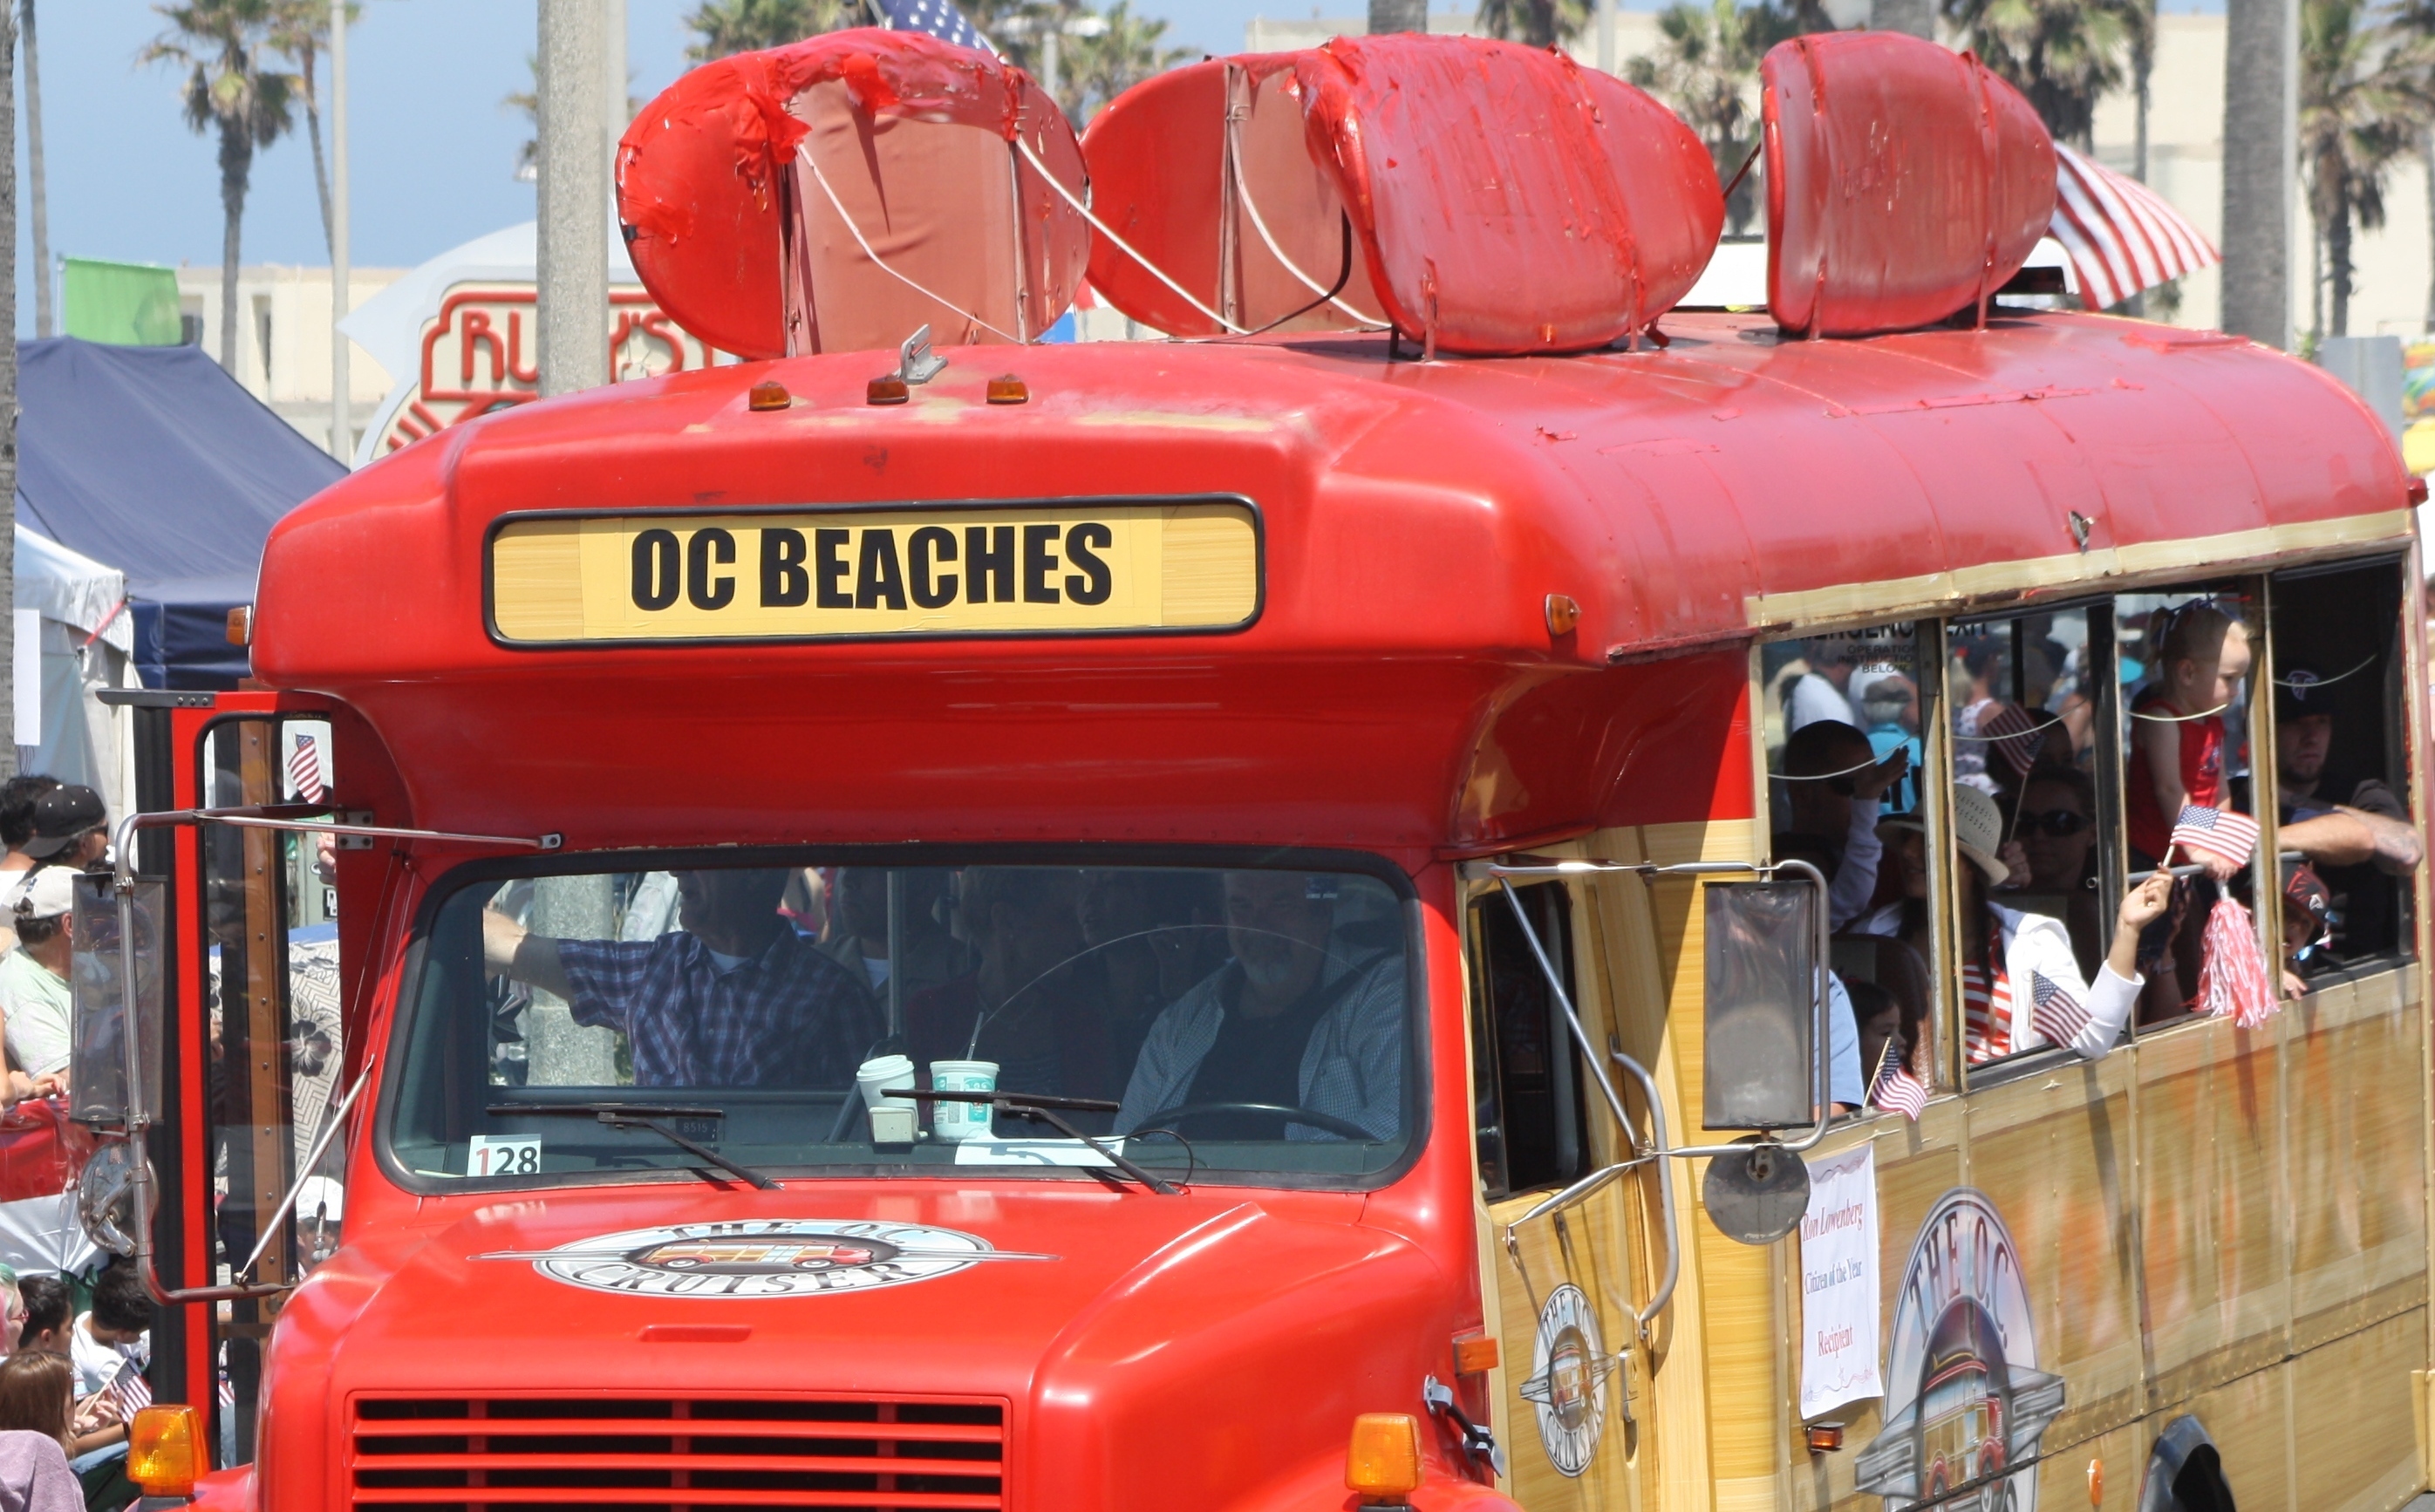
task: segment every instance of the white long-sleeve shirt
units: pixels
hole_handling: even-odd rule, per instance
[[[1876,833],[1880,805],[1879,799],[1856,798],[1851,800],[1851,819],[1840,860],[1828,887],[1829,928],[1839,931],[1866,911],[1875,892],[1884,847]]]

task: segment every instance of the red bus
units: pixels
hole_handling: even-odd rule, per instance
[[[2273,952],[2297,994],[2215,1017],[2166,938],[2111,1038],[2029,1030],[2030,976],[2001,1054],[1965,1018],[1982,898],[2053,927],[2098,919],[2085,999],[2143,885],[2127,838],[2142,680],[2179,664],[2167,618],[2236,622],[2252,656],[2219,709],[2258,856],[2209,884],[2283,942],[2278,835],[2305,837],[2304,780],[2282,737],[2329,710],[2348,815],[2371,780],[2413,813],[2426,752],[2412,487],[2381,423],[2323,373],[2237,339],[1996,301],[1984,319],[1803,341],[1765,311],[1673,311],[1663,348],[1423,358],[1394,334],[1287,333],[1235,342],[944,348],[945,369],[888,404],[870,352],[801,355],[618,385],[453,426],[325,491],[273,533],[249,629],[258,690],[133,698],[144,763],[117,901],[95,897],[86,948],[161,1013],[114,1095],[104,1037],[78,1063],[79,1108],[145,1141],[136,1259],[161,1288],[155,1396],[136,1464],[151,1490],[221,1507],[1738,1507],[1921,1504],[1920,1398],[1984,1379],[1992,1503],[2392,1505],[2426,1486],[2426,868],[2323,850],[2347,904],[2329,938]],[[1834,1414],[1804,1413],[1803,1153],[1874,1153],[1868,1375]],[[1817,802],[1885,815],[1876,934],[1827,910],[1856,852],[1801,838]],[[335,874],[337,1017],[319,1040],[297,1028],[296,963],[320,949],[317,827]],[[2064,880],[1979,859],[1974,777]],[[2009,791],[1990,710],[2003,703],[2044,743]],[[1825,684],[1862,758],[1795,728]],[[1887,1037],[1850,1092],[1836,1013]],[[1867,1106],[1898,1069],[1925,1103],[1906,1117]],[[1932,1350],[1958,1308],[1988,1326]]]

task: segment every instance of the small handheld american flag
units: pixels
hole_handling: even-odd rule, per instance
[[[298,800],[308,803],[319,803],[326,794],[317,736],[298,735],[287,763],[288,780]]]
[[[2256,848],[2260,832],[2254,819],[2236,812],[2192,804],[2185,807],[2171,835],[2171,845],[2191,850],[2203,850],[2221,858],[2236,868],[2248,864]]]
[[[979,29],[973,26],[952,0],[871,0],[887,29],[922,32],[952,44],[994,54],[996,50]]]
[[[2070,989],[2032,970],[2029,974],[2032,1003],[2031,1024],[2049,1045],[2069,1046],[2089,1024],[2090,1016],[2085,1006]]]
[[[148,1383],[142,1370],[130,1360],[122,1365],[116,1376],[103,1390],[103,1395],[121,1422],[131,1420],[138,1411],[152,1404],[153,1398]]]
[[[1902,1040],[1890,1037],[1869,1095],[1870,1103],[1882,1109],[1900,1113],[1913,1122],[1917,1121],[1928,1099],[1928,1090],[1908,1070],[1902,1059]]]

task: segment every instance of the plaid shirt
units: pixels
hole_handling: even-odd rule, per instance
[[[870,997],[844,969],[787,928],[759,956],[725,972],[698,937],[679,931],[644,942],[560,940],[559,956],[573,989],[571,1011],[578,1023],[615,1027],[629,1035],[637,1086],[834,1088],[852,1085],[857,1066],[885,1027]]]

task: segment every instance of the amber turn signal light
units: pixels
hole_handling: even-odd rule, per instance
[[[181,1497],[191,1495],[198,1476],[202,1472],[202,1435],[199,1415],[192,1405],[147,1406],[138,1411],[130,1427],[126,1475],[148,1497]]]
[[[774,381],[766,381],[752,385],[748,397],[749,408],[752,411],[786,410],[791,404],[791,396],[784,386]]]
[[[252,610],[250,606],[238,606],[228,610],[226,623],[226,637],[229,644],[238,645],[250,645],[252,625]]]
[[[1570,596],[1560,593],[1551,593],[1546,596],[1545,607],[1546,621],[1550,637],[1561,637],[1573,631],[1579,626],[1581,611],[1579,603]]]
[[[1841,1451],[1844,1440],[1844,1423],[1838,1421],[1822,1421],[1808,1425],[1805,1431],[1806,1446],[1811,1454],[1822,1454]]]
[[[907,403],[909,399],[909,387],[901,376],[892,373],[872,379],[867,386],[867,403],[873,405],[899,404]]]
[[[989,379],[986,393],[987,403],[993,404],[1019,404],[1028,402],[1028,387],[1020,378],[1011,373]]]
[[[1421,1486],[1420,1435],[1416,1419],[1407,1414],[1367,1414],[1356,1417],[1351,1433],[1346,1473],[1346,1487],[1371,1503],[1394,1503]]]

